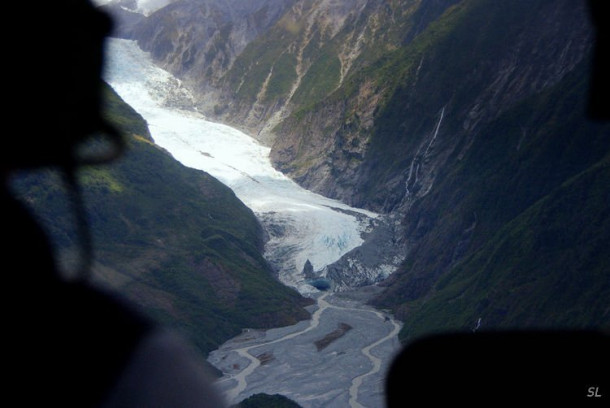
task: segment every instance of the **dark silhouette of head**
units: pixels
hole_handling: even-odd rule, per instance
[[[4,230],[11,244],[3,250],[4,262],[20,263],[30,274],[15,274],[11,279],[18,281],[34,276],[41,282],[55,276],[54,258],[47,239],[29,212],[15,201],[9,189],[9,175],[16,170],[50,167],[59,168],[66,177],[80,239],[81,253],[80,266],[75,266],[82,278],[87,276],[91,260],[91,245],[85,212],[75,175],[78,168],[86,164],[104,163],[117,157],[123,150],[122,137],[104,120],[102,109],[104,39],[112,30],[112,20],[87,0],[63,0],[54,2],[12,2],[4,8],[4,18],[14,20],[15,24],[3,24],[1,30],[5,41],[4,54],[9,63],[3,73],[4,82],[3,93],[8,112],[0,153],[0,173],[3,183],[0,189],[0,207]]]
[[[73,205],[76,227],[80,237],[80,265],[74,264],[78,277],[87,278],[92,257],[92,247],[84,208],[75,175],[80,165],[103,163],[115,158],[122,152],[123,144],[121,136],[103,118],[102,107],[104,40],[112,28],[112,20],[87,0],[63,0],[54,2],[12,2],[3,8],[4,24],[0,25],[4,42],[3,52],[6,62],[3,74],[3,95],[5,102],[5,131],[1,139],[0,158],[0,174],[2,181],[0,188],[0,214],[5,244],[0,255],[5,266],[17,266],[21,270],[6,277],[11,285],[34,285],[42,290],[59,276],[54,255],[48,240],[29,210],[16,200],[10,188],[10,175],[16,171],[47,167],[59,168],[66,177],[70,201]]]
[[[110,18],[96,8],[87,0],[62,0],[51,2],[13,2],[5,7],[4,14],[5,20],[14,20],[15,24],[3,24],[4,55],[10,62],[4,71],[4,100],[8,104],[7,127],[12,130],[5,133],[0,152],[0,165],[3,173],[16,169],[30,168],[44,166],[74,166],[88,160],[78,156],[78,148],[88,137],[104,134],[112,139],[112,155],[108,150],[97,157],[100,161],[117,155],[119,143],[118,135],[103,120],[100,107],[102,81],[103,43],[105,37],[110,33],[112,26]]]

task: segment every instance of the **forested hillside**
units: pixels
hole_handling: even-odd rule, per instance
[[[205,173],[186,168],[152,143],[145,122],[108,87],[106,105],[107,116],[125,135],[128,145],[127,154],[115,163],[84,169],[80,176],[88,212],[95,250],[94,278],[97,282],[120,292],[165,324],[177,327],[191,335],[202,351],[207,353],[246,327],[261,328],[290,324],[310,316],[303,308],[308,302],[297,293],[278,282],[261,254],[264,242],[263,232],[253,213],[235,197],[232,191]],[[20,194],[33,208],[53,238],[58,252],[73,249],[79,240],[72,225],[75,221],[60,180],[53,171],[27,175],[16,184]]]

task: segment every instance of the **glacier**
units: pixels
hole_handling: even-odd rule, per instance
[[[173,1],[171,0],[135,0],[132,5],[132,9],[126,8],[130,11],[134,11],[144,15],[150,15],[155,11],[167,5]],[[97,6],[102,6],[106,5],[110,3],[119,2],[120,5],[119,0],[93,0],[92,2]]]
[[[319,274],[323,274],[326,266],[338,260],[345,254],[363,243],[362,235],[371,229],[378,214],[361,209],[354,208],[304,189],[273,167],[269,158],[270,149],[244,133],[228,126],[208,121],[194,106],[193,97],[180,81],[153,63],[149,54],[141,50],[134,41],[112,38],[107,45],[107,61],[105,69],[105,79],[122,98],[145,118],[155,143],[166,150],[177,160],[186,166],[205,171],[232,189],[240,200],[253,210],[268,233],[269,238],[265,250],[265,256],[275,268],[282,283],[294,288],[304,295],[318,290],[308,284],[302,268],[308,259]]]
[[[316,300],[316,304],[311,306],[312,318],[294,325],[264,331],[245,329],[242,335],[228,341],[209,355],[208,361],[224,373],[216,384],[230,404],[234,404],[255,393],[284,394],[306,408],[382,407],[384,376],[392,357],[400,347],[397,334],[402,325],[390,315],[364,305],[356,291],[352,294],[318,291],[309,281],[303,268],[307,261],[313,266],[316,277],[325,277],[331,265],[349,275],[356,269],[337,266],[337,261],[363,247],[363,235],[379,235],[380,215],[366,210],[354,208],[303,189],[272,166],[269,157],[270,149],[249,136],[233,128],[209,121],[196,110],[193,96],[175,77],[155,65],[148,54],[139,49],[134,41],[112,38],[107,43],[105,79],[116,92],[146,120],[155,143],[184,165],[207,172],[232,189],[238,198],[254,212],[267,232],[265,256],[274,267],[283,283]],[[353,329],[323,350],[316,350],[314,343],[346,323]],[[265,364],[259,363],[265,355]]]

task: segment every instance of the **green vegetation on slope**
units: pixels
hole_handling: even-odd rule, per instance
[[[246,327],[265,328],[290,324],[309,316],[303,307],[306,301],[274,278],[270,268],[262,256],[262,230],[253,213],[237,199],[232,191],[206,173],[184,167],[151,142],[144,121],[113,93],[108,91],[108,116],[127,135],[128,149],[126,155],[113,164],[84,170],[81,177],[96,251],[96,279],[126,295],[163,322],[187,331],[204,353],[208,352]],[[51,172],[33,175],[21,181],[19,187],[23,197],[33,206],[60,249],[71,247],[77,240],[71,226],[73,222],[61,185]]]
[[[507,111],[483,129],[467,155],[454,166],[448,167],[432,193],[414,204],[411,220],[406,222],[417,242],[408,259],[383,298],[376,301],[378,305],[392,306],[405,321],[401,337],[405,339],[436,331],[452,329],[468,330],[481,318],[482,328],[583,328],[604,327],[609,323],[610,259],[606,249],[610,240],[610,167],[610,125],[591,122],[584,117],[587,86],[588,64],[582,64],[549,91],[529,98]]]
[[[271,43],[256,40],[249,44],[240,55],[226,76],[224,80],[228,87],[234,92],[239,104],[246,105],[252,105],[266,85],[266,92],[262,95],[265,102],[271,104],[279,98],[286,97],[296,77],[296,56],[288,49],[290,44],[296,39],[299,33],[299,27],[286,28],[290,24],[286,22],[273,28],[269,35],[275,40]]]
[[[588,170],[568,181],[500,229],[485,245],[457,265],[436,283],[432,294],[428,299],[415,302],[412,315],[408,318],[403,335],[410,338],[426,333],[451,329],[462,330],[474,327],[480,317],[482,328],[602,328],[608,325],[610,286],[608,279],[610,254],[607,250],[610,244],[610,194],[607,187],[610,183],[610,155]]]

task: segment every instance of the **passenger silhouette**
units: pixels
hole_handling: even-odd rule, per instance
[[[1,257],[3,284],[3,362],[5,399],[19,406],[108,407],[223,407],[224,403],[212,386],[203,368],[202,360],[183,337],[159,327],[121,299],[93,287],[87,279],[90,246],[78,187],[74,175],[81,165],[107,162],[120,155],[122,148],[121,137],[103,120],[100,108],[104,38],[111,31],[111,20],[86,0],[62,0],[54,2],[12,2],[4,7],[2,33],[5,63],[3,92],[6,122],[0,153],[0,172],[2,179],[0,190],[0,216],[3,236]],[[83,258],[77,275],[68,277],[61,273],[47,238],[28,208],[18,201],[10,189],[9,179],[14,172],[42,167],[55,167],[65,174],[75,202],[82,234]],[[95,148],[83,154],[82,144],[93,137],[96,141]]]
[[[386,408],[454,406],[488,407],[503,406],[552,406],[583,407],[604,403],[603,396],[610,392],[607,376],[609,338],[602,333],[590,331],[479,331],[475,333],[468,332],[435,334],[412,341],[392,362],[385,384],[386,398]]]

